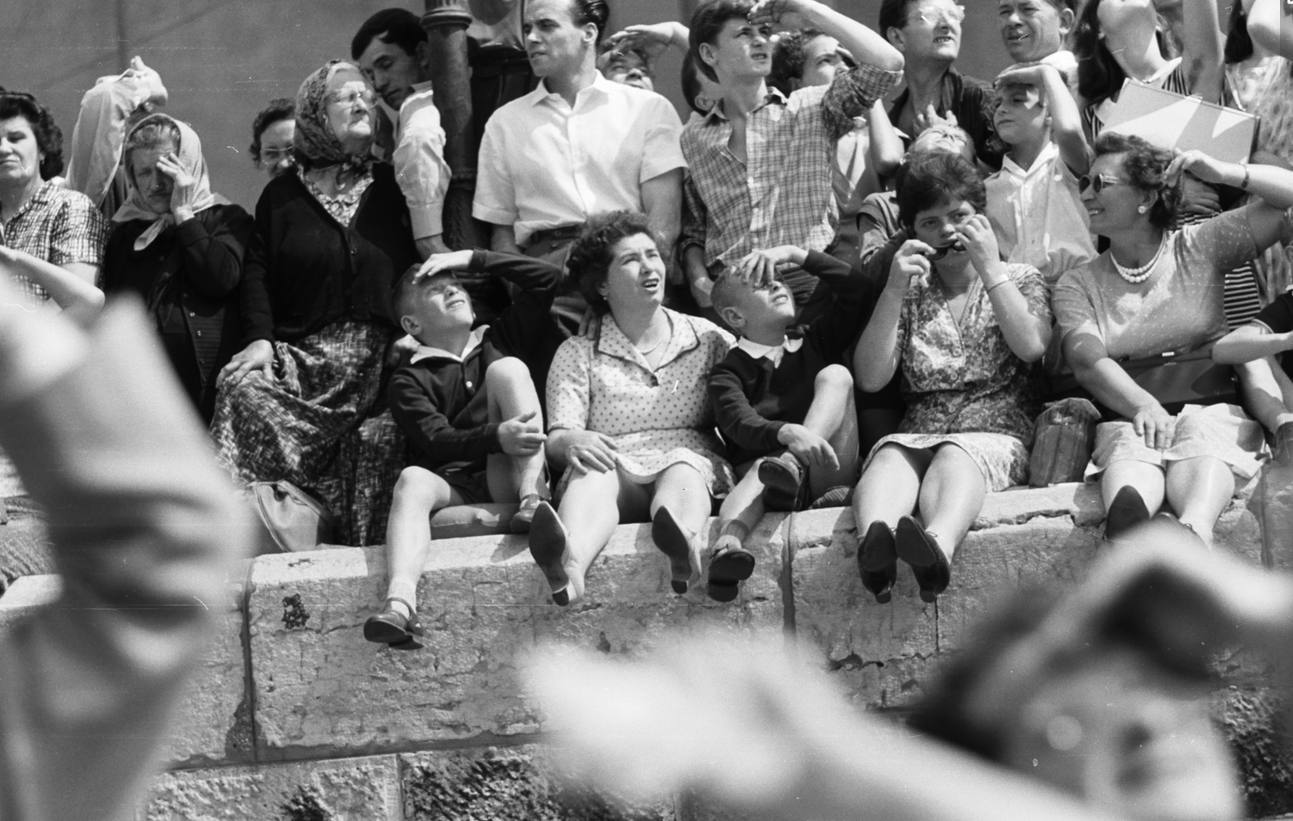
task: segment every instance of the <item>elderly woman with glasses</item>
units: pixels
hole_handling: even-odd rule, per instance
[[[1145,358],[1197,349],[1227,333],[1222,294],[1226,271],[1256,256],[1280,237],[1285,210],[1293,205],[1293,172],[1271,166],[1219,162],[1195,150],[1174,156],[1135,137],[1106,132],[1095,144],[1096,158],[1080,185],[1092,232],[1107,238],[1111,247],[1094,260],[1061,276],[1054,294],[1054,311],[1062,334],[1064,355],[1079,384],[1107,409],[1109,421],[1099,425],[1088,480],[1099,477],[1107,513],[1106,539],[1115,539],[1167,503],[1181,523],[1210,544],[1214,523],[1234,492],[1235,478],[1248,479],[1255,473],[1263,443],[1260,426],[1235,405],[1164,407],[1165,398],[1141,386],[1116,360]],[[1256,197],[1256,202],[1179,230],[1170,230],[1181,197],[1179,182],[1185,171],[1206,182],[1242,188]]]
[[[313,73],[302,85],[296,98],[295,168],[270,181],[256,207],[254,234],[247,253],[242,290],[243,348],[221,372],[212,431],[222,460],[240,481],[287,481],[317,498],[336,518],[338,542],[359,546],[382,536],[395,480],[402,465],[402,441],[389,413],[379,404],[388,352],[397,334],[388,302],[394,279],[418,260],[406,204],[389,165],[371,163],[374,95],[356,65],[335,60]]]

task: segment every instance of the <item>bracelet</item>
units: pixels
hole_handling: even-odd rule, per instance
[[[1240,164],[1243,169],[1244,175],[1240,187],[1243,190],[1247,190],[1250,182],[1250,170],[1247,162],[1241,162]]]
[[[1003,277],[985,289],[985,294],[990,294],[992,290],[1000,286],[1011,282],[1010,277]]]

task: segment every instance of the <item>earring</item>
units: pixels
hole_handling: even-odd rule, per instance
[[[1138,207],[1138,212],[1142,214],[1146,213],[1148,209],[1148,206],[1142,205]]]

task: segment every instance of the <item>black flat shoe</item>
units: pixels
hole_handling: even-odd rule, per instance
[[[732,547],[720,551],[714,555],[710,565],[706,592],[710,599],[721,602],[730,602],[737,597],[739,590],[739,583],[749,578],[752,574],[756,564],[754,556],[742,547]]]
[[[1130,485],[1121,487],[1110,505],[1106,515],[1104,539],[1108,541],[1119,541],[1132,529],[1149,521],[1151,515],[1140,493]]]
[[[935,539],[911,516],[902,516],[899,521],[895,536],[895,548],[898,558],[909,564],[918,583],[920,599],[927,603],[933,603],[939,594],[945,591],[950,582],[950,563]]]
[[[891,601],[893,586],[896,580],[897,570],[897,557],[894,533],[884,521],[875,521],[870,525],[858,549],[857,558],[862,584],[875,598],[878,603],[887,603]]]
[[[394,649],[407,650],[420,649],[423,645],[421,640],[425,635],[425,630],[414,607],[402,598],[394,597],[386,599],[386,607],[379,613],[369,617],[366,621],[363,630],[364,638],[370,642],[386,644]],[[406,618],[402,613],[391,606],[391,602],[400,602],[410,611],[411,615]]]
[[[681,595],[686,593],[694,570],[698,568],[698,556],[693,557],[692,539],[676,521],[667,507],[660,506],[652,520],[651,536],[654,543],[669,559],[671,571],[671,588],[676,594]],[[693,558],[697,563],[693,565]]]
[[[530,552],[536,564],[544,574],[550,586],[554,603],[563,606],[569,605],[569,578],[564,568],[567,540],[567,532],[557,513],[547,501],[540,501],[536,507],[530,525],[528,540]]]
[[[804,477],[804,470],[798,459],[788,452],[778,457],[761,459],[757,471],[758,480],[764,485],[762,499],[766,510],[777,512],[793,512],[798,510]]]

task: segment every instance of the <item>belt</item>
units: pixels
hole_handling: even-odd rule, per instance
[[[527,240],[525,247],[529,248],[544,242],[558,242],[572,240],[578,237],[584,228],[584,224],[570,224],[547,229],[543,229],[533,232]]]

